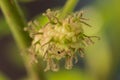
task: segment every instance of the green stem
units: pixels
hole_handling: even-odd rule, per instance
[[[63,8],[61,15],[61,18],[65,17],[67,14],[73,12],[73,11],[79,0],[68,0]]]
[[[21,52],[26,50],[29,44],[30,39],[29,38],[28,34],[25,33],[23,29],[26,25],[26,22],[22,14],[22,12],[21,12],[19,7],[16,1],[17,0],[0,0],[0,6],[5,17],[10,29],[17,44]],[[37,75],[35,71],[34,72],[33,67],[30,63],[29,65],[30,60],[29,62],[30,59],[28,55],[24,55],[23,57],[25,64],[28,74],[28,77],[32,80],[39,80]]]
[[[25,21],[20,11],[20,10],[16,4],[17,3],[13,0],[0,0],[0,5],[4,15],[9,26],[13,35],[15,40],[17,44],[20,49],[20,50],[24,50],[28,45],[30,43],[26,42],[28,41],[28,36],[25,35],[27,34],[23,31],[23,27],[25,27],[26,26]]]

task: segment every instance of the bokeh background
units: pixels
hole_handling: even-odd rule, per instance
[[[87,47],[85,52],[86,54],[85,58],[79,58],[79,61],[73,69],[69,71],[67,70],[61,69],[61,70],[57,72],[53,72],[49,71],[45,73],[47,75],[45,75],[48,80],[120,80],[120,0],[79,0],[79,1],[74,11],[84,10],[84,16],[90,19],[86,22],[93,26],[90,28],[85,26],[84,29],[86,34],[89,35],[95,35],[100,37],[102,39],[98,40],[94,40],[96,43]],[[10,31],[8,26],[0,9],[0,80],[23,80],[21,79],[27,76],[27,75],[25,67],[19,51]],[[28,21],[32,20],[37,16],[46,11],[46,9],[50,8],[54,9],[63,7],[64,3],[65,5],[66,0],[18,0],[21,7],[24,13],[27,20]]]

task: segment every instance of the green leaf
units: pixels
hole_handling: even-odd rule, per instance
[[[71,69],[73,70],[61,70],[55,73],[56,72],[48,72],[47,76],[48,80],[85,80],[85,76],[83,72],[81,70],[75,69]]]
[[[95,35],[100,32],[100,31],[103,27],[104,23],[103,19],[104,20],[102,15],[100,11],[95,8],[95,6],[89,5],[91,6],[86,6],[83,8],[83,12],[84,12],[83,17],[89,19],[87,20],[83,20],[90,25],[92,26],[90,27],[86,26],[88,25],[81,24],[85,26],[83,28],[86,35],[91,35],[89,36]],[[84,11],[84,10],[85,10],[86,11]]]

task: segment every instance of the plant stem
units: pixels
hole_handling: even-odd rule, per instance
[[[28,38],[29,37],[25,35],[27,34],[23,31],[23,27],[25,27],[26,26],[25,21],[23,17],[20,13],[21,13],[20,10],[14,1],[15,0],[0,0],[0,5],[5,17],[8,24],[10,28],[16,42],[20,50],[24,50],[28,45],[30,43],[26,42],[29,41]]]
[[[79,0],[67,0],[67,1],[64,7],[63,8],[61,15],[61,18],[65,17],[67,14],[73,12],[73,11]]]
[[[23,28],[26,26],[26,22],[22,14],[22,12],[21,12],[19,7],[16,1],[17,0],[0,0],[0,6],[5,17],[10,29],[17,44],[21,52],[26,50],[29,44],[30,39],[29,38],[28,34],[24,32]],[[28,73],[28,77],[32,80],[39,80],[37,75],[36,74],[36,73],[33,69],[33,68],[32,64],[29,64],[30,60],[29,62],[30,59],[28,55],[24,55],[23,58],[23,59],[25,63],[26,68]]]

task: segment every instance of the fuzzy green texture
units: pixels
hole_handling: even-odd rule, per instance
[[[40,61],[38,61],[39,57],[42,57],[44,62],[46,62],[46,66],[45,71],[50,70],[54,71],[58,71],[59,69],[59,64],[60,60],[64,59],[65,61],[65,68],[67,69],[71,69],[73,66],[73,61],[74,59],[76,64],[78,60],[77,57],[77,53],[79,53],[83,58],[84,52],[84,48],[88,45],[92,43],[93,43],[91,36],[84,35],[83,24],[88,25],[85,21],[87,19],[83,18],[83,12],[78,12],[72,13],[68,15],[64,18],[59,18],[60,14],[60,12],[58,11],[51,11],[49,8],[43,15],[47,17],[48,17],[49,22],[47,23],[43,26],[41,26],[37,20],[34,21],[29,23],[29,26],[24,29],[28,31],[29,31],[31,38],[33,38],[32,44],[28,52],[32,55],[30,59],[37,63]],[[39,26],[41,27],[42,28],[38,29],[36,28]]]
[[[27,26],[26,25],[26,22],[21,12],[17,3],[16,4],[16,0],[0,0],[0,7],[2,10],[7,21],[7,23],[8,23],[12,33],[17,44],[20,50],[23,51],[26,49],[29,44],[29,39],[27,35],[26,36],[26,32],[23,31],[23,27]],[[74,8],[77,2],[76,1],[78,0],[71,0],[71,1],[68,0],[68,4],[70,2],[70,4],[66,5],[63,10],[64,13],[61,15],[65,15],[64,16],[68,14],[69,10],[71,13]],[[27,62],[29,61],[25,61],[27,68],[29,74],[30,71],[31,76],[34,76],[35,75],[33,71],[32,70],[31,65],[33,64],[28,65],[30,64],[27,65]],[[33,79],[38,80],[36,79],[40,80],[37,78],[31,78],[30,76],[30,79]],[[72,1],[74,1],[75,4],[73,5],[72,6]],[[24,58],[26,58],[30,56],[26,56],[25,54]],[[65,41],[67,40],[63,41],[63,42],[67,42]],[[66,10],[65,8],[66,6]]]
[[[0,0],[0,7],[2,10],[6,19],[7,23],[8,23],[12,33],[17,44],[20,50],[20,51],[24,51],[27,47],[29,44],[29,39],[27,35],[26,36],[26,32],[23,31],[23,29],[26,25],[26,22],[22,14],[22,12],[21,12],[17,3],[16,0]],[[29,78],[32,80],[34,79],[35,80],[39,80],[39,77],[35,77],[39,75],[40,74],[35,73],[32,68],[32,64],[28,64],[30,63],[28,62],[31,58],[27,55],[24,55],[23,57],[25,60],[25,64],[27,68],[29,74]],[[69,10],[66,10],[66,13],[64,13],[65,16],[67,12],[71,11],[70,10],[69,6],[70,7],[74,7],[76,5],[68,4],[70,5],[66,7],[69,8]],[[69,1],[70,0],[66,1],[69,2]],[[74,0],[72,1],[76,2]],[[71,9],[72,10],[74,8]],[[29,57],[29,59],[27,58]],[[43,74],[42,72],[41,74]]]

